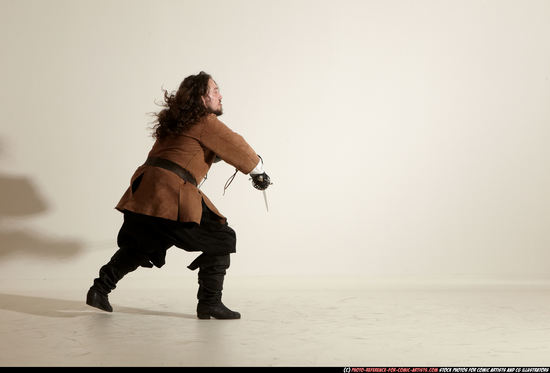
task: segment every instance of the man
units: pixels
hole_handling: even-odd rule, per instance
[[[118,250],[100,270],[87,294],[87,304],[108,312],[113,312],[107,296],[123,276],[139,267],[162,267],[165,263],[166,250],[173,246],[189,251],[203,251],[187,268],[198,270],[197,316],[201,319],[239,319],[240,314],[227,308],[221,301],[224,277],[230,264],[229,254],[236,251],[236,238],[234,230],[228,226],[226,219],[197,187],[197,182],[205,177],[213,162],[223,160],[245,174],[251,174],[254,188],[265,190],[270,184],[269,176],[263,171],[263,161],[243,138],[216,118],[223,114],[221,94],[215,81],[204,72],[186,77],[175,94],[164,93],[164,109],[156,114],[157,120],[153,129],[156,140],[144,164],[137,168],[131,179],[130,185],[115,208],[124,214],[124,221],[117,238]]]

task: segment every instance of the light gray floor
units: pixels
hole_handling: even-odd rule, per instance
[[[550,366],[550,283],[437,283],[401,281],[375,281],[366,277],[349,278],[227,277],[223,302],[244,314],[241,320],[197,320],[194,313],[196,284],[188,275],[183,282],[181,278],[167,279],[160,284],[157,280],[154,286],[138,279],[122,281],[110,297],[115,310],[112,314],[101,312],[85,305],[84,300],[89,281],[35,280],[12,282],[3,281],[0,293],[0,366],[348,366]]]

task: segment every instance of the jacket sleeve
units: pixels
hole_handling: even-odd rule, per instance
[[[259,157],[251,146],[247,143],[243,137],[229,128],[212,114],[207,120],[200,137],[200,142],[206,147],[214,152],[221,159],[235,167],[244,174],[250,173],[260,161]]]

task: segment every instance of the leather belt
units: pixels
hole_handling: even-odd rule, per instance
[[[147,165],[162,168],[170,171],[174,173],[184,180],[191,183],[195,186],[197,186],[197,183],[193,175],[187,170],[176,163],[166,159],[157,157],[148,157],[144,165]]]

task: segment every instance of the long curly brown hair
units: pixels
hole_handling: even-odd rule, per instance
[[[164,103],[160,105],[164,107],[160,112],[154,114],[156,118],[153,128],[153,137],[159,139],[180,134],[186,129],[198,122],[201,118],[209,113],[203,102],[201,97],[207,94],[208,90],[208,83],[211,76],[203,71],[198,74],[186,77],[180,85],[176,93],[169,93],[164,89]]]

